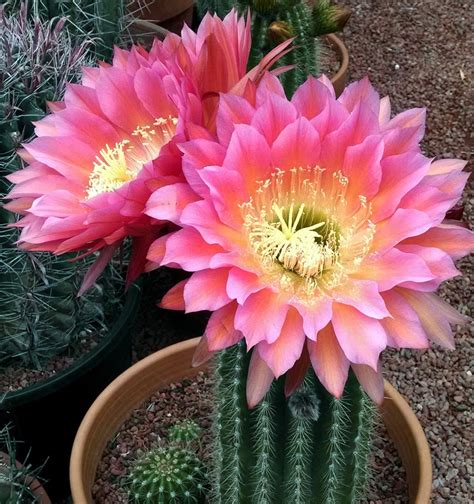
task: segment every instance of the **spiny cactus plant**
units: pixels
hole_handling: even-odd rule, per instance
[[[350,10],[332,4],[330,0],[202,0],[198,3],[200,15],[204,15],[207,10],[222,17],[234,7],[242,14],[251,8],[252,16],[252,47],[249,68],[257,64],[267,52],[279,43],[290,38],[295,37],[295,49],[280,60],[279,65],[294,65],[294,70],[283,73],[281,79],[288,96],[292,95],[297,87],[305,81],[308,75],[319,75],[321,46],[318,37],[341,30],[350,16]]]
[[[104,325],[103,301],[105,293],[98,287],[86,297],[77,300],[76,295],[82,278],[91,260],[83,260],[73,263],[67,257],[57,258],[53,256],[19,251],[16,247],[17,231],[9,228],[13,216],[0,209],[0,303],[2,307],[0,314],[0,365],[8,365],[17,362],[26,367],[41,368],[46,361],[91,331],[100,331]],[[9,185],[5,176],[21,168],[22,162],[16,151],[21,142],[29,140],[34,130],[33,122],[46,114],[47,102],[62,98],[67,81],[73,81],[79,76],[81,66],[91,63],[91,56],[87,54],[88,41],[84,37],[76,42],[64,18],[43,22],[31,15],[25,3],[16,10],[7,11],[8,3],[0,7],[0,193],[6,193]]]
[[[15,153],[21,143],[30,139],[34,131],[33,122],[46,115],[48,102],[62,99],[66,82],[77,80],[82,66],[92,64],[93,58],[86,52],[91,40],[86,38],[75,39],[69,30],[67,20],[63,18],[57,18],[44,22],[30,16],[27,6],[23,3],[18,10],[8,14],[5,4],[0,7],[0,173],[4,175],[21,168],[21,160]]]
[[[22,466],[18,466],[16,462],[16,441],[11,437],[9,425],[0,430],[0,504],[32,504],[38,501],[34,494],[30,485],[34,478],[37,478],[41,468],[34,468],[25,460]]]
[[[198,440],[202,431],[201,427],[197,423],[192,420],[187,419],[177,423],[172,426],[169,430],[168,435],[169,439],[172,443],[185,445],[194,443]]]
[[[215,370],[217,410],[214,423],[215,433],[214,467],[212,472],[213,502],[227,504],[250,502],[266,504],[340,504],[357,502],[363,492],[367,475],[367,462],[374,410],[371,401],[362,391],[354,376],[349,379],[343,397],[337,400],[327,392],[317,379],[313,371],[309,371],[301,386],[287,399],[284,392],[284,378],[274,382],[263,401],[252,410],[247,409],[246,392],[247,373],[250,358],[243,342],[219,353]]]
[[[146,453],[136,461],[130,472],[129,497],[132,502],[139,504],[183,504],[204,502],[205,478],[205,467],[193,450],[172,445],[168,446],[159,446]]]
[[[111,57],[114,45],[119,41],[122,32],[129,22],[126,12],[127,0],[63,0],[59,1],[41,0],[26,0],[26,5],[34,18],[43,20],[43,22],[59,18],[67,19],[69,32],[78,40],[89,39],[89,49],[95,56],[106,60]],[[19,9],[25,0],[10,0],[8,3],[12,12]]]

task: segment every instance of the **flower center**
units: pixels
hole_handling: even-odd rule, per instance
[[[241,205],[248,242],[253,253],[257,257],[269,279],[285,290],[305,299],[312,299],[343,283],[350,272],[357,268],[369,251],[375,228],[370,219],[370,209],[364,197],[360,197],[355,210],[350,215],[346,194],[349,180],[339,172],[328,174],[320,167],[299,167],[287,171],[277,170],[266,181],[260,181],[254,197],[249,201]]]
[[[135,178],[146,163],[156,158],[159,154],[161,149],[174,135],[176,130],[177,118],[171,116],[156,119],[153,125],[138,126],[132,133],[132,139],[125,139],[111,147],[107,145],[100,151],[93,165],[93,169],[89,177],[89,185],[87,191],[87,199],[91,198],[105,192],[110,192],[119,188],[125,183]]]

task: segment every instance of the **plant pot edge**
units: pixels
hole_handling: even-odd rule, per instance
[[[70,483],[74,502],[85,504],[93,504],[91,492],[97,466],[105,446],[132,411],[155,391],[178,379],[190,378],[206,368],[206,364],[196,369],[191,367],[191,358],[200,338],[194,338],[165,348],[143,359],[120,375],[100,394],[87,413],[78,429],[71,454],[70,471]],[[407,473],[411,504],[429,504],[430,500],[432,477],[432,467],[429,446],[419,421],[404,399],[389,383],[385,381],[385,393],[386,399],[382,408],[382,417],[391,437],[395,444]],[[96,458],[91,463],[87,458]],[[127,395],[127,388],[133,393]]]

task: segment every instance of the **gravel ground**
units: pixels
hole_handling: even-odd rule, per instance
[[[414,106],[426,106],[428,110],[427,133],[423,146],[426,154],[432,156],[470,158],[473,139],[469,137],[469,127],[472,123],[474,104],[471,95],[473,72],[474,39],[471,34],[472,16],[472,3],[455,0],[389,0],[365,1],[346,0],[340,2],[352,8],[353,13],[344,37],[351,54],[351,80],[367,75],[382,94],[389,94],[395,112]],[[451,352],[436,348],[423,352],[386,352],[384,362],[385,375],[406,398],[416,412],[424,428],[432,451],[434,475],[432,502],[460,504],[472,502],[474,483],[472,468],[472,394],[473,333],[472,324],[456,332],[456,351]],[[464,275],[446,283],[441,290],[442,296],[463,313],[473,316],[473,262],[471,257],[462,260],[458,266]],[[474,185],[472,179],[464,197],[464,219],[474,228]],[[391,471],[383,472],[384,478],[393,478]]]

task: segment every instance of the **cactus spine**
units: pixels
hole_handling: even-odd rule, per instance
[[[275,381],[262,402],[252,410],[247,410],[245,394],[249,358],[243,342],[231,348],[220,352],[215,370],[216,379],[217,411],[215,417],[215,440],[213,485],[214,491],[212,502],[223,504],[341,504],[357,502],[364,488],[367,474],[367,461],[374,409],[353,375],[349,377],[343,397],[337,400],[328,393],[310,370],[301,386],[287,399],[284,394],[284,377]]]

